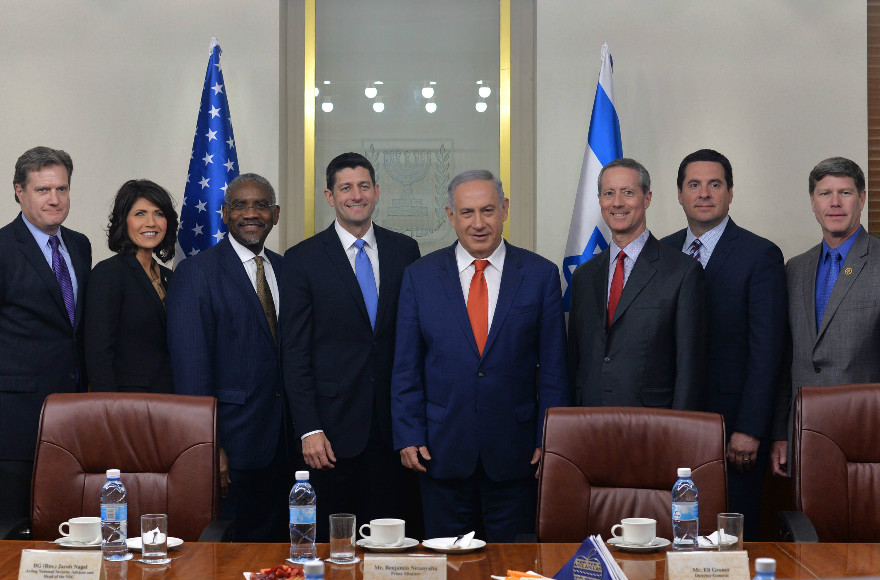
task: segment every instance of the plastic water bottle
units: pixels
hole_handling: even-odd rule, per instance
[[[698,546],[699,525],[698,508],[698,491],[691,477],[691,468],[677,468],[678,479],[672,490],[672,510],[673,550],[695,550]]]
[[[306,580],[324,580],[324,563],[319,560],[312,560],[304,563],[303,568]]]
[[[120,479],[120,469],[108,469],[106,473],[107,480],[102,489],[100,500],[102,536],[102,551],[104,559],[114,561],[127,560],[132,557],[128,550],[127,541],[127,507],[126,490]]]
[[[755,570],[756,574],[753,580],[775,580],[776,561],[772,558],[757,558],[755,562]]]
[[[316,495],[308,481],[309,477],[309,471],[297,471],[295,475],[296,481],[290,492],[289,501],[290,561],[300,563],[316,559],[317,553],[315,542],[316,534]]]

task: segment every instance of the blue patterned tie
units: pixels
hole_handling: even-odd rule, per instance
[[[355,260],[355,269],[358,282],[362,292],[372,327],[375,329],[378,301],[378,296],[372,264],[370,259],[365,250],[365,240],[359,239],[353,243],[358,249]]]
[[[72,327],[74,325],[75,311],[73,288],[69,271],[66,263],[59,249],[59,239],[55,236],[49,236],[49,243],[52,249],[52,267],[56,277],[60,285],[64,301]]]
[[[700,249],[702,245],[701,241],[698,238],[693,240],[689,250],[689,255],[693,258],[700,262]]]
[[[825,260],[831,259],[831,264],[822,283],[816,312],[817,322],[817,331],[821,326],[822,319],[829,299],[840,272],[841,262],[842,257],[838,249],[829,249],[825,256]]]

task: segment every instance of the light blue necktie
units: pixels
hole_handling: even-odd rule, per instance
[[[355,270],[357,279],[363,295],[372,328],[375,329],[378,301],[378,296],[372,264],[370,259],[365,250],[365,240],[359,239],[353,243],[358,249],[355,260]]]
[[[838,249],[830,249],[825,256],[825,260],[831,259],[831,264],[822,283],[819,296],[816,313],[817,321],[817,331],[821,326],[822,319],[829,299],[840,272],[841,262],[842,257]]]

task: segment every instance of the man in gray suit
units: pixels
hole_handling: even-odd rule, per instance
[[[660,243],[646,228],[646,211],[651,202],[650,177],[646,169],[635,160],[622,158],[608,164],[601,170],[598,181],[601,212],[611,231],[612,243],[608,249],[582,265],[573,273],[568,345],[570,365],[574,376],[577,403],[586,406],[639,406],[697,410],[705,383],[705,305],[703,269],[697,260],[666,244]]]
[[[880,382],[880,303],[877,298],[880,287],[880,240],[868,234],[860,224],[860,217],[866,201],[865,180],[862,169],[850,159],[836,157],[822,161],[814,167],[809,176],[809,187],[811,206],[823,232],[823,241],[805,253],[790,259],[786,268],[792,349],[791,384],[781,386],[774,418],[771,461],[774,473],[786,476],[791,404],[800,386],[811,385],[825,386],[852,383]]]

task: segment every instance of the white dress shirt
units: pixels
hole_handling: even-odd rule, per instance
[[[485,269],[484,274],[488,289],[488,327],[490,331],[498,298],[506,251],[506,246],[503,241],[488,258],[489,264]],[[471,281],[475,273],[474,258],[458,243],[455,247],[455,254],[463,295],[467,305]]]
[[[650,234],[647,228],[644,232],[626,246],[623,250],[625,254],[624,265],[624,288],[631,273],[635,263],[644,247]],[[608,283],[606,291],[606,304],[609,298],[611,286],[616,265],[617,257],[621,249],[612,240],[610,247],[610,255],[608,277]]]
[[[240,244],[229,234],[229,240],[234,250],[241,260],[252,285],[256,293],[256,282],[257,266],[254,253],[249,249]],[[270,261],[265,254],[265,247],[257,255],[263,258],[264,272],[271,291],[277,317],[280,307],[279,292],[276,277]]]
[[[729,216],[726,216],[718,225],[706,232],[701,236],[695,236],[689,227],[687,227],[685,241],[681,251],[686,254],[690,254],[690,247],[695,239],[699,239],[701,243],[700,252],[700,264],[705,268],[713,252],[729,221]]]
[[[366,253],[370,260],[372,266],[378,297],[380,289],[379,257],[374,228],[372,222],[369,228],[362,238],[365,242],[364,247]],[[353,271],[356,275],[356,270],[355,261],[358,250],[354,243],[358,239],[340,225],[338,220],[334,221],[335,230],[345,251],[351,265]]]

